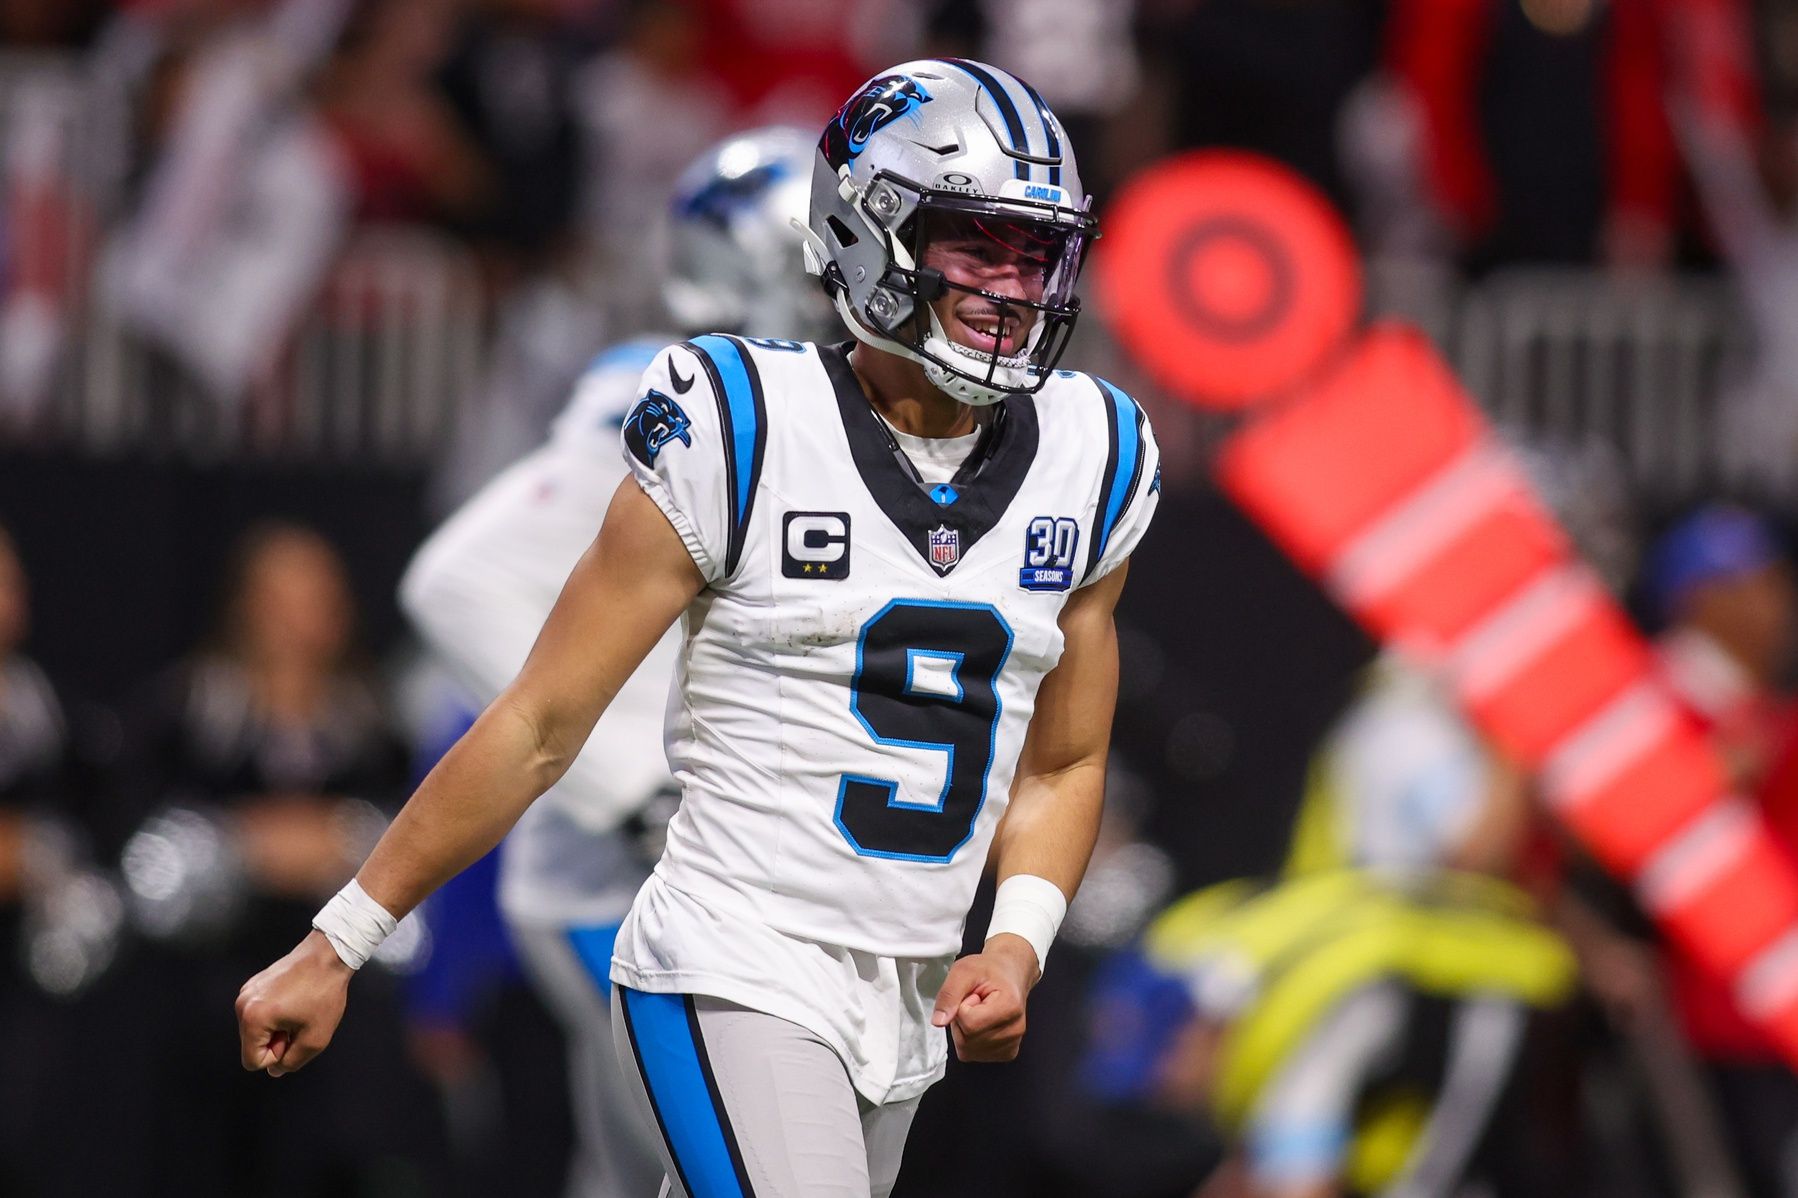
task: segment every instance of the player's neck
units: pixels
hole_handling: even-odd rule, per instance
[[[896,431],[917,437],[942,438],[966,435],[978,427],[976,409],[940,391],[929,383],[921,366],[913,360],[859,343],[850,353],[849,362],[872,406]]]

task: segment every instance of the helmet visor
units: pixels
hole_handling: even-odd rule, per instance
[[[882,170],[864,192],[859,215],[885,241],[886,268],[851,318],[899,343],[906,352],[994,395],[1036,392],[1046,383],[1066,346],[1081,307],[1074,291],[1097,222],[1088,211],[1035,200],[929,188]],[[846,294],[851,284],[839,278],[837,284]]]
[[[1089,221],[1059,221],[991,202],[921,204],[917,222],[916,260],[920,266],[940,273],[949,286],[1053,310],[1067,307],[1072,300],[1088,240]]]

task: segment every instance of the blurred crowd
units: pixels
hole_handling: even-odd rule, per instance
[[[1031,80],[1066,121],[1099,206],[1136,168],[1184,147],[1239,146],[1287,162],[1341,206],[1368,255],[1468,277],[1522,264],[1574,265],[1644,280],[1699,269],[1733,278],[1759,349],[1738,389],[1739,453],[1798,454],[1788,323],[1798,318],[1798,2],[1745,0],[0,0],[0,470],[50,450],[84,324],[102,312],[148,354],[145,389],[195,384],[216,415],[268,383],[332,272],[375,231],[422,233],[475,264],[485,350],[479,402],[393,538],[537,440],[584,364],[605,344],[662,325],[663,211],[677,173],[725,132],[775,122],[817,127],[872,69],[925,52],[987,58]],[[1311,597],[1260,541],[1224,517],[1197,467],[1171,478],[1165,515],[1125,608],[1125,691],[1107,829],[1032,1013],[1026,1059],[1004,1070],[958,1068],[923,1104],[899,1191],[919,1195],[1312,1198],[1334,1195],[1798,1196],[1798,1074],[1551,823],[1533,783],[1479,737],[1432,678],[1362,642]],[[365,635],[392,614],[338,544],[304,523],[245,526],[218,577],[207,633],[157,672],[74,686],[37,661],[69,656],[32,635],[33,616],[67,600],[32,584],[33,556],[0,535],[0,1195],[545,1195],[562,1193],[571,1138],[560,1034],[531,991],[492,905],[493,862],[479,864],[388,943],[329,1062],[275,1083],[237,1068],[230,1007],[241,980],[289,946],[468,715],[457,690],[390,637]],[[1785,534],[1798,513],[1709,503],[1674,518],[1640,511],[1613,477],[1537,482],[1655,642],[1666,681],[1798,858],[1797,592]],[[1169,711],[1188,643],[1224,637],[1247,695],[1230,720],[1210,678],[1187,688],[1209,699]],[[1205,617],[1249,608],[1302,631],[1276,646]],[[1185,572],[1221,559],[1250,581],[1234,610]],[[130,584],[109,580],[121,624],[134,612]],[[0,503],[0,526],[54,522]]]
[[[660,206],[680,166],[726,131],[781,122],[816,127],[873,67],[926,52],[990,58],[1035,81],[1084,149],[1083,171],[1100,204],[1132,169],[1179,148],[1231,145],[1276,157],[1321,186],[1353,220],[1370,254],[1479,272],[1521,263],[1587,264],[1636,273],[1733,260],[1783,300],[1783,226],[1797,177],[1798,11],[1776,0],[842,0],[7,0],[0,8],[0,117],[7,235],[0,316],[0,412],[15,427],[46,423],[82,315],[101,310],[223,403],[268,379],[329,271],[369,228],[430,229],[478,261],[496,364],[486,399],[537,425],[589,345],[654,325]]]

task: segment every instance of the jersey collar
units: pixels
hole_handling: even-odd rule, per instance
[[[874,410],[847,358],[854,341],[818,349],[832,384],[852,457],[866,488],[887,517],[927,563],[931,563],[930,533],[946,528],[959,534],[958,562],[1002,518],[1019,491],[1036,454],[1039,440],[1039,425],[1033,396],[1012,395],[1002,400],[989,434],[947,485],[926,486],[906,464]],[[954,569],[953,565],[932,567],[945,576]]]

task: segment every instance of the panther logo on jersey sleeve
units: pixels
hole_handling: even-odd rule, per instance
[[[674,399],[652,388],[630,411],[624,423],[624,439],[631,453],[646,466],[653,466],[660,451],[669,443],[677,440],[685,446],[691,447],[691,420]]]

